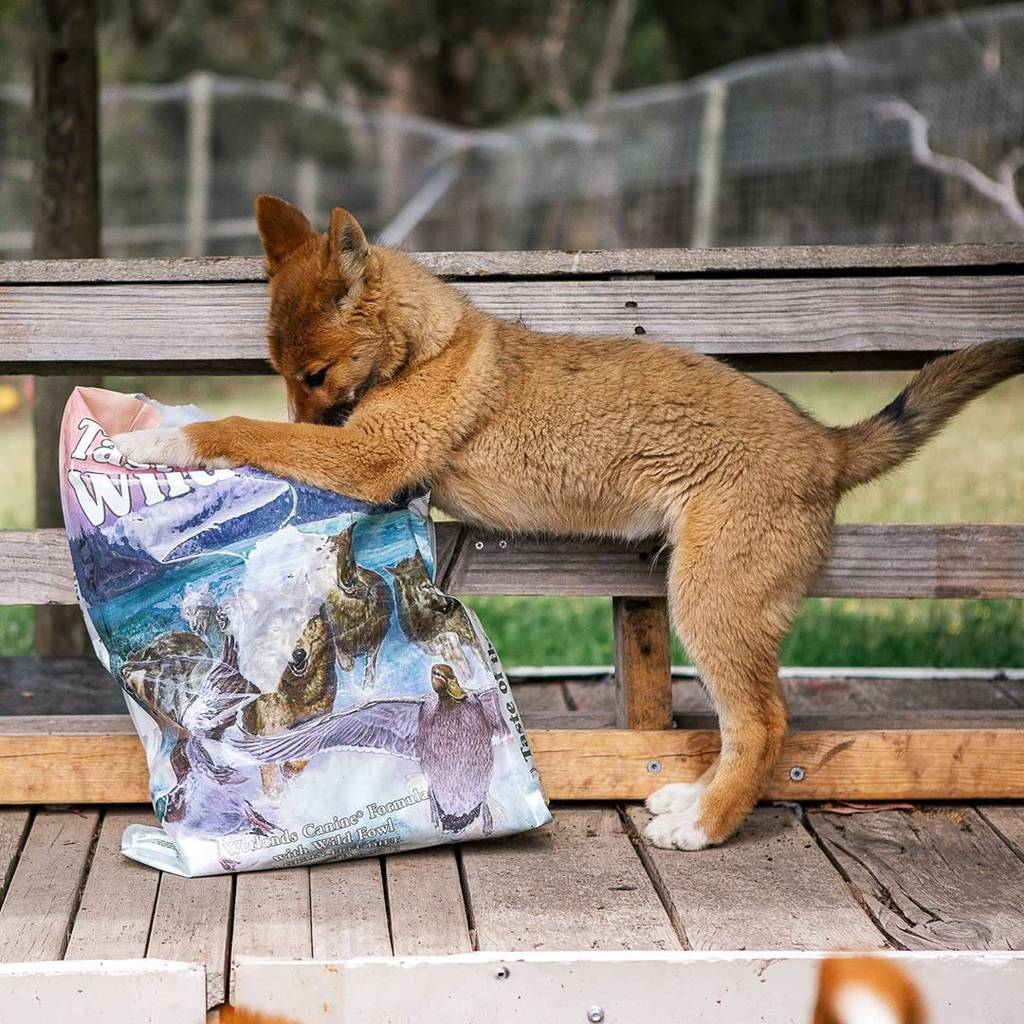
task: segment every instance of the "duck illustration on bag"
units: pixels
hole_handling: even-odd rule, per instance
[[[339,665],[346,674],[352,671],[359,656],[366,655],[366,660],[362,682],[364,689],[375,686],[376,663],[379,652],[390,625],[393,606],[390,590],[384,578],[375,572],[357,564],[353,548],[353,531],[350,527],[331,538],[329,542],[337,552],[336,586],[328,591],[325,604],[333,629],[335,650]]]
[[[507,740],[512,734],[503,716],[497,686],[469,692],[461,686],[451,665],[437,664],[430,669],[431,690],[426,696],[377,700],[294,727],[280,736],[243,735],[230,741],[260,762],[305,761],[322,752],[343,749],[378,750],[417,761],[427,785],[433,825],[442,833],[459,834],[480,817],[484,836],[494,830],[488,796],[494,765],[493,743]]]

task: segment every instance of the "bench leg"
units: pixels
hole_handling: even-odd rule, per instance
[[[666,598],[637,598],[615,597],[613,602],[616,702],[616,723],[619,727],[640,730],[668,729],[672,727],[672,706],[669,615]]]

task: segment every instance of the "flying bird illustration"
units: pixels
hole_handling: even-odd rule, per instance
[[[356,563],[353,548],[353,532],[350,527],[329,540],[337,554],[336,586],[327,591],[326,605],[333,629],[336,655],[343,672],[351,672],[359,655],[366,655],[362,684],[365,689],[375,685],[376,660],[391,621],[393,606],[390,590],[384,577]]]
[[[399,622],[405,636],[427,653],[457,665],[466,675],[472,671],[462,649],[463,644],[473,647],[476,643],[476,635],[466,610],[460,603],[439,590],[430,577],[422,558],[417,553],[387,568],[394,578]]]
[[[488,799],[494,763],[493,744],[512,736],[500,709],[500,695],[496,686],[469,692],[460,685],[451,665],[439,664],[431,667],[431,692],[422,697],[377,700],[300,725],[277,737],[243,736],[230,741],[260,761],[307,760],[320,752],[341,749],[379,750],[418,761],[428,789],[432,821],[441,832],[459,834],[480,816],[484,836],[494,829]]]
[[[323,604],[317,615],[307,621],[281,676],[276,690],[264,693],[243,707],[241,714],[241,726],[244,731],[255,736],[274,736],[292,729],[298,724],[325,714],[332,709],[337,689],[333,635],[326,608]],[[277,763],[283,762],[286,773],[294,774],[304,768],[305,761],[302,757],[290,758],[265,758],[261,770],[265,791],[278,791],[282,785]]]
[[[119,674],[124,687],[143,707],[179,724],[186,707],[215,663],[211,649],[204,639],[191,632],[175,630],[162,634],[141,650],[130,654],[122,663]]]

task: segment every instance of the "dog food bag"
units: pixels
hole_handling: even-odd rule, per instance
[[[435,586],[431,533],[424,498],[379,507],[280,479],[254,469],[182,470],[131,464],[114,448],[109,436],[131,429],[181,425],[204,417],[195,407],[166,407],[142,397],[79,387],[65,409],[60,444],[62,500],[80,599],[97,655],[121,687],[148,761],[151,799],[160,827],[131,825],[121,841],[124,855],[162,870],[193,876],[338,860],[529,830],[550,820],[521,720],[496,654],[472,613]]]

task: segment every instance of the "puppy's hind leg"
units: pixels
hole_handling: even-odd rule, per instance
[[[673,553],[669,576],[670,594],[675,624],[703,678],[719,715],[721,738],[721,757],[696,784],[654,795],[648,807],[658,814],[648,826],[647,836],[656,846],[697,849],[725,841],[739,826],[760,795],[763,785],[779,756],[787,728],[787,713],[778,682],[778,649],[804,588],[809,565],[815,561],[813,531],[807,534],[807,550],[793,559],[794,548],[799,549],[801,536],[750,539],[751,531],[740,521],[725,519],[722,528],[699,534],[692,516]]]

